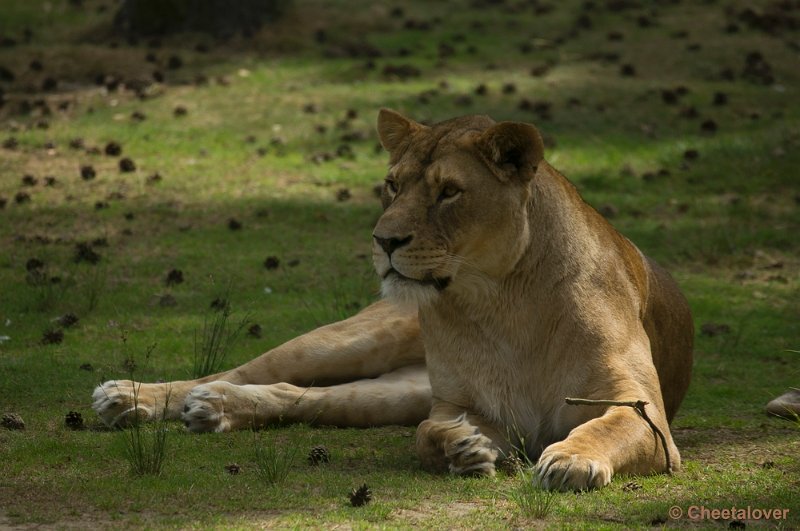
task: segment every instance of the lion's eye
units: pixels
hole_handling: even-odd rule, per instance
[[[388,191],[392,194],[396,194],[398,190],[397,183],[394,181],[390,179],[386,179],[385,181],[385,185]]]
[[[454,185],[446,185],[441,191],[438,199],[440,201],[454,197],[461,193],[460,189]]]

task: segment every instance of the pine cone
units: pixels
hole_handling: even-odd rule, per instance
[[[8,413],[3,415],[0,425],[5,428],[12,430],[25,430],[25,424],[22,418],[18,415],[14,413]]]
[[[84,429],[84,423],[81,415],[79,412],[71,411],[66,414],[65,419],[65,423],[68,428],[74,430],[80,430]]]
[[[57,319],[58,323],[66,328],[68,328],[78,323],[79,319],[76,315],[71,313],[67,313]]]
[[[62,342],[64,338],[64,334],[62,330],[58,329],[47,329],[43,334],[42,338],[41,343],[45,345],[50,344],[58,344]]]
[[[515,453],[511,453],[502,460],[499,464],[498,468],[504,472],[509,476],[514,476],[518,473],[525,468],[525,464],[523,460]]]
[[[627,483],[623,486],[623,490],[624,492],[628,492],[642,489],[642,485],[639,484],[635,482],[632,481]]]
[[[248,328],[248,335],[255,338],[261,338],[262,336],[262,328],[259,324],[255,323]]]
[[[319,445],[312,448],[310,452],[308,457],[308,461],[310,465],[318,465],[321,463],[328,463],[330,460],[330,455],[328,450],[325,446]]]
[[[370,502],[372,498],[372,493],[367,484],[364,484],[357,489],[353,489],[350,494],[350,501],[352,506],[357,507],[362,506]]]
[[[234,463],[232,463],[225,466],[225,469],[229,474],[234,475],[238,474],[240,472],[241,468],[238,464]]]
[[[177,269],[173,269],[168,272],[166,279],[166,285],[169,286],[180,284],[184,282],[184,277],[182,271]]]

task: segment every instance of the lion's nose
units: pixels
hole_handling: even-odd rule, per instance
[[[411,242],[412,238],[410,235],[404,238],[383,238],[373,234],[373,237],[377,243],[381,246],[388,256],[391,256],[394,251],[399,248],[406,245]]]

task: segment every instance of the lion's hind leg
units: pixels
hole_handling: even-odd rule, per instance
[[[265,385],[238,385],[222,381],[211,382],[197,386],[188,393],[183,409],[182,419],[189,430],[195,432],[221,432],[261,426],[279,422],[298,422],[345,427],[366,427],[386,425],[414,425],[427,416],[430,409],[431,397],[430,385],[424,365],[414,365],[396,370],[372,379],[366,379],[325,387],[301,387],[285,383]]]

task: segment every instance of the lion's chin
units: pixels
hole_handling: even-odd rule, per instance
[[[405,305],[409,305],[418,307],[430,305],[447,285],[450,279],[438,280],[429,280],[419,281],[403,276],[392,269],[384,278],[382,282],[381,289],[383,297],[395,303]]]

